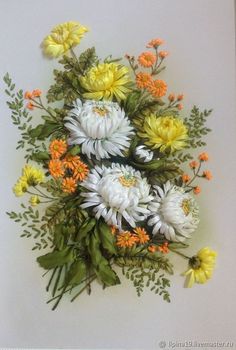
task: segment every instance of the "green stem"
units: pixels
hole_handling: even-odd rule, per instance
[[[169,247],[170,250],[175,253],[183,257],[184,258],[189,260],[191,258],[182,253],[176,250],[172,249]]]
[[[194,180],[198,177],[200,177],[198,175],[201,168],[201,162],[200,162],[197,170],[194,174],[194,175],[190,182],[185,185],[189,187],[190,187],[191,183],[193,183]]]
[[[57,200],[55,198],[51,197],[50,197],[44,193],[37,187],[35,186],[34,188],[42,195],[46,198],[48,199],[55,200]]]
[[[57,269],[57,266],[53,271],[53,272],[50,279],[48,284],[46,288],[46,291],[48,291],[50,287],[52,281]]]
[[[85,290],[86,290],[91,283],[92,282],[96,279],[97,276],[95,275],[96,276],[92,278],[87,282],[89,283],[86,283],[84,287],[71,299],[71,303],[72,302]]]

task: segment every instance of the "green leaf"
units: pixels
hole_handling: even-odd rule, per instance
[[[91,235],[88,249],[93,267],[94,267],[96,274],[99,280],[107,286],[115,285],[120,283],[120,281],[118,277],[114,271],[112,269],[109,264],[109,263],[102,254],[100,248],[100,241],[97,230],[95,230]]]
[[[38,151],[40,152],[36,152],[32,154],[31,159],[37,162],[43,162],[49,160],[50,160],[50,154],[49,156],[48,152],[44,151],[44,152],[42,151]]]
[[[101,221],[100,221],[98,225],[98,232],[103,248],[108,251],[112,255],[117,253],[117,250],[115,244],[115,240],[114,233],[113,235],[110,228],[105,222]]]
[[[97,222],[96,219],[92,218],[87,218],[84,222],[80,227],[78,231],[78,232],[76,240],[80,241],[87,236],[88,233],[92,231]]]
[[[79,145],[76,145],[74,146],[70,149],[68,153],[72,155],[73,156],[77,156],[75,155],[79,154],[81,149]]]
[[[81,259],[80,259],[76,261],[71,265],[66,277],[66,284],[68,285],[72,285],[72,286],[80,284],[85,278],[86,276],[87,268],[85,262]]]
[[[135,167],[141,170],[145,170],[148,171],[152,170],[156,170],[162,167],[164,163],[164,160],[160,159],[161,160],[153,160],[149,162],[143,163],[136,162],[132,161],[129,163]]]
[[[62,250],[64,246],[65,240],[65,233],[63,228],[64,224],[56,224],[54,230],[54,238],[53,242],[55,246],[58,250]]]
[[[67,263],[70,263],[74,261],[74,251],[69,247],[67,247],[60,251],[54,251],[44,255],[37,258],[37,261],[41,267],[47,270],[50,269],[60,266],[62,266]]]
[[[30,130],[29,133],[32,138],[36,138],[39,140],[43,140],[48,137],[55,131],[59,128],[59,127],[58,123],[50,122],[46,121],[45,124],[41,124],[37,126],[37,127]]]

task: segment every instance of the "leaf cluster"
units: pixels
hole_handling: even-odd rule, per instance
[[[84,52],[78,58],[74,56],[70,57],[65,55],[59,62],[63,65],[63,70],[54,70],[54,75],[55,83],[49,89],[47,96],[48,102],[52,102],[64,100],[65,104],[70,104],[78,98],[82,98],[83,89],[80,83],[80,77],[85,75],[86,71],[90,68],[97,62],[97,58],[96,53],[94,47],[88,49]]]

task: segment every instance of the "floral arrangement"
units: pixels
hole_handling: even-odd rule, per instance
[[[204,148],[195,159],[189,151],[206,145],[202,138],[211,130],[204,125],[212,110],[200,111],[195,105],[188,115],[182,112],[184,94],[167,93],[168,89],[166,82],[159,78],[169,52],[160,49],[164,43],[160,38],[151,40],[146,46],[146,50],[137,57],[125,55],[126,63],[109,56],[103,60],[98,58],[94,46],[77,55],[74,50],[88,29],[77,22],[70,21],[56,26],[44,40],[42,46],[46,56],[59,59],[62,69],[54,69],[54,82],[45,95],[38,89],[31,91],[15,90],[15,85],[7,73],[4,78],[12,121],[22,133],[16,149],[24,149],[26,164],[13,189],[16,196],[25,198],[29,203],[21,203],[21,212],[8,212],[9,217],[21,225],[23,232],[21,236],[34,240],[33,250],[47,250],[36,259],[39,264],[50,276],[46,289],[53,294],[49,302],[54,302],[54,310],[64,295],[73,293],[72,302],[85,290],[90,294],[93,281],[97,281],[104,287],[119,285],[121,273],[132,282],[139,296],[146,287],[169,302],[170,298],[168,290],[170,286],[169,276],[173,273],[172,254],[178,254],[189,262],[183,274],[187,278],[185,286],[190,287],[195,283],[205,283],[212,275],[215,263],[216,252],[207,247],[202,249],[192,257],[182,251],[189,246],[189,240],[198,227],[199,219],[199,209],[195,197],[201,192],[199,180],[212,180],[211,172],[205,168],[209,158]]]

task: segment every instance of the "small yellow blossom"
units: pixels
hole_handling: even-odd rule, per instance
[[[184,148],[188,137],[187,132],[187,128],[181,120],[175,117],[171,116],[167,116],[157,117],[154,113],[145,118],[143,126],[143,131],[139,132],[139,136],[145,139],[145,144],[149,146],[153,149],[158,149],[162,152],[169,150],[172,152]]]
[[[27,191],[28,185],[25,179],[21,177],[17,182],[13,188],[13,190],[14,194],[18,197],[22,196]]]
[[[186,271],[183,275],[188,277],[187,278],[187,287],[193,287],[191,286],[195,283],[205,284],[212,276],[213,270],[215,266],[215,262],[217,254],[216,252],[207,247],[205,247],[200,250],[197,254],[197,255],[192,257],[189,261],[189,263],[190,269]]]
[[[32,195],[29,201],[32,206],[37,206],[40,202],[39,196],[38,195],[34,195],[33,197]]]
[[[25,166],[22,173],[23,173],[21,178],[26,182],[28,186],[35,186],[41,183],[44,179],[44,175],[43,171],[34,167],[30,165],[25,165]]]
[[[112,100],[114,96],[118,101],[126,99],[126,95],[129,91],[129,90],[126,84],[130,82],[129,71],[127,67],[112,63],[103,63],[96,66],[90,69],[85,77],[81,77],[80,81],[83,87],[83,88],[88,91],[83,94],[84,98],[90,99],[101,100],[101,99],[108,100]]]
[[[51,32],[43,41],[43,49],[45,54],[50,57],[58,57],[66,53],[69,49],[74,47],[79,44],[84,35],[89,29],[83,26],[78,22],[73,21],[69,21],[58,25],[53,28]]]

